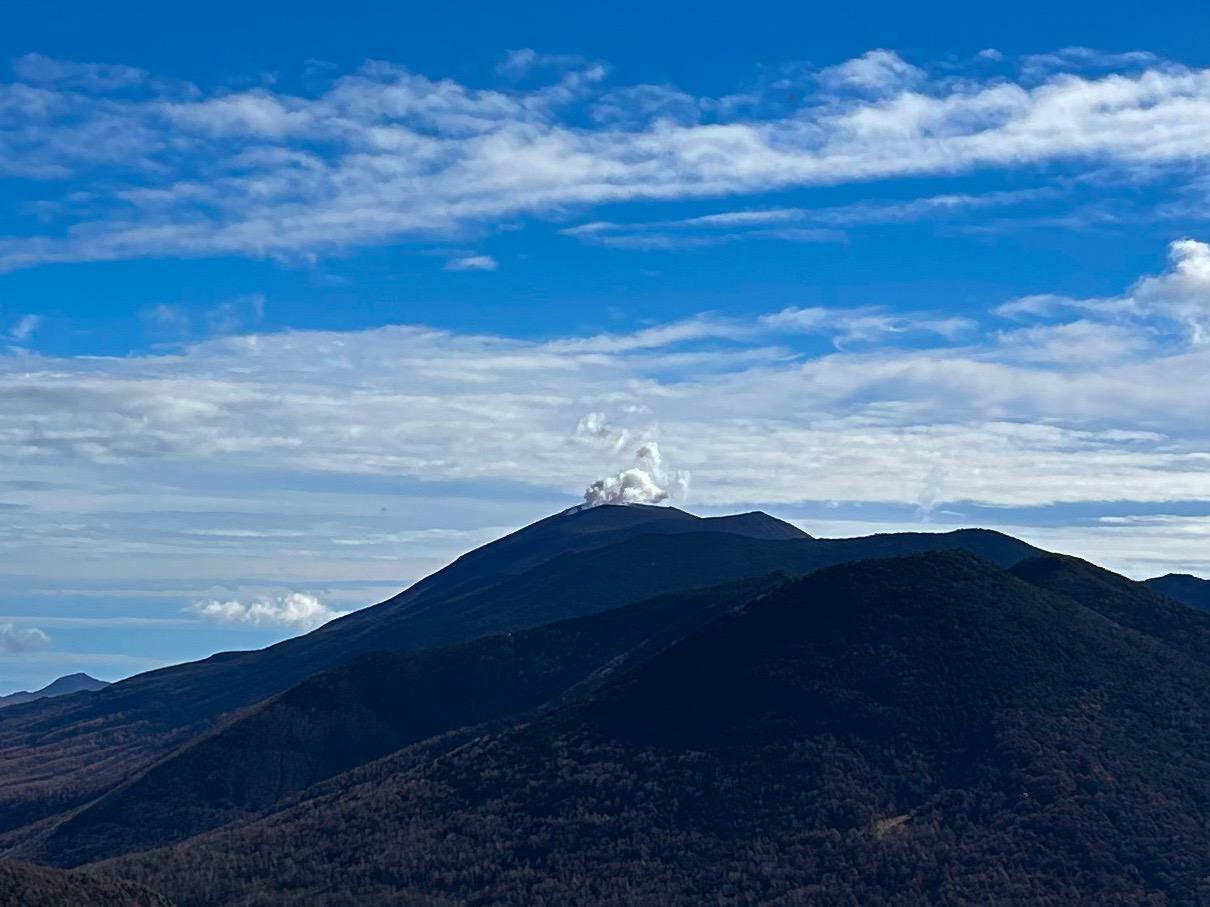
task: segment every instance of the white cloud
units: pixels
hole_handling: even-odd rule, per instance
[[[683,233],[646,231],[612,234],[596,235],[590,238],[595,244],[620,249],[675,251],[694,250],[748,240],[772,240],[796,243],[831,243],[844,241],[844,234],[836,230],[812,228],[783,228],[779,229],[751,229],[739,231],[689,234]]]
[[[259,324],[264,318],[265,297],[261,294],[250,294],[220,304],[209,309],[203,315],[210,334],[228,334],[250,329]]]
[[[1122,70],[1129,71],[1152,67],[1164,68],[1164,61],[1153,53],[1141,51],[1131,51],[1119,53],[1106,52],[1086,47],[1074,46],[1047,53],[1027,55],[1021,59],[1022,76],[1032,79],[1042,79],[1059,72],[1077,72]]]
[[[578,55],[552,54],[541,53],[531,48],[522,48],[509,51],[497,65],[496,69],[498,74],[506,78],[516,80],[532,75],[537,70],[555,70],[562,71],[584,67],[588,62]]]
[[[313,595],[296,592],[272,599],[264,598],[246,603],[235,600],[222,601],[218,600],[201,601],[193,603],[189,609],[192,613],[216,622],[230,624],[249,624],[259,626],[281,626],[305,630],[313,629],[348,613],[331,609]]]
[[[36,85],[50,85],[73,88],[96,92],[103,92],[135,86],[145,81],[148,75],[144,70],[124,65],[73,62],[54,59],[40,54],[32,53],[18,58],[13,62],[13,70],[21,81]]]
[[[140,629],[144,628],[171,629],[185,629],[197,626],[197,620],[184,618],[167,618],[135,617],[120,615],[96,617],[84,616],[75,616],[69,617],[55,616],[0,615],[0,626],[15,624],[29,630],[35,629],[24,625],[36,623],[51,627],[75,629],[122,628]],[[40,629],[34,632],[41,633]]]
[[[989,208],[1006,208],[1053,196],[1053,190],[1040,189],[985,193],[980,195],[950,194],[925,197],[905,201],[863,202],[834,207],[753,209],[726,211],[673,220],[622,223],[594,221],[567,228],[561,232],[586,242],[615,247],[643,249],[689,249],[746,239],[780,239],[790,241],[836,241],[844,238],[843,229],[868,225],[913,223],[926,218],[943,219]]]
[[[252,607],[265,622],[286,600],[276,583],[285,575],[347,608],[324,583],[333,577],[400,586],[488,536],[479,529],[511,525],[576,501],[592,477],[626,472],[634,449],[653,438],[675,466],[694,475],[689,505],[728,509],[832,501],[927,515],[940,528],[953,504],[1001,508],[1081,508],[1095,514],[1110,500],[1152,511],[1183,501],[1189,510],[1210,506],[1210,426],[1198,388],[1210,382],[1210,347],[1184,327],[1185,305],[1198,298],[1198,245],[1178,244],[1169,267],[1094,305],[1053,307],[1041,323],[970,322],[943,312],[893,313],[873,307],[842,309],[800,306],[743,318],[709,314],[622,331],[534,341],[399,325],[355,332],[299,331],[209,339],[166,353],[107,359],[0,355],[0,491],[9,507],[0,523],[0,559],[59,582],[65,570],[119,578],[133,561],[147,576],[228,578],[232,588],[188,593],[180,598],[216,604],[212,616],[252,622]],[[1178,528],[1166,523],[1139,537],[1153,561],[1168,557],[1159,537]],[[1124,564],[1125,536],[1113,556]],[[1069,539],[1091,539],[1087,526]]]
[[[148,308],[140,312],[140,319],[157,333],[182,336],[188,334],[192,328],[192,321],[185,309],[180,306],[162,303]]]
[[[629,429],[615,427],[604,413],[595,411],[586,414],[576,423],[575,436],[589,442],[603,442],[618,452],[627,445],[632,437]]]
[[[18,468],[63,469],[76,464],[155,464],[168,471],[188,471],[192,462],[239,472],[264,467],[318,475],[406,476],[430,482],[514,482],[576,495],[590,477],[623,467],[615,458],[659,425],[659,445],[695,478],[694,502],[715,505],[816,500],[916,503],[933,464],[945,462],[945,497],[999,506],[1038,506],[1064,502],[1210,500],[1210,432],[1200,397],[1187,389],[1210,381],[1210,344],[1195,345],[1186,334],[1144,334],[1139,341],[1119,326],[1076,322],[1006,332],[942,313],[890,313],[881,309],[791,308],[744,320],[708,314],[631,331],[534,341],[398,326],[349,333],[297,332],[224,338],[193,344],[172,355],[106,360],[0,358],[0,455],[14,477]],[[1168,272],[1136,282],[1132,297],[1156,307],[1157,287],[1186,287],[1188,259],[1179,255]],[[810,334],[831,339],[833,352],[800,345]]]
[[[767,329],[806,333],[834,333],[833,342],[839,348],[854,343],[885,340],[895,335],[930,334],[952,340],[972,331],[977,325],[972,319],[958,316],[931,316],[927,314],[910,312],[893,314],[879,307],[867,307],[863,309],[831,309],[823,307],[789,307],[779,312],[759,317],[759,324]]]
[[[1089,317],[1106,321],[1155,327],[1167,325],[1178,327],[1195,344],[1210,342],[1210,244],[1192,239],[1181,239],[1169,245],[1169,269],[1162,274],[1141,278],[1122,295],[1108,298],[1078,299],[1055,295],[1034,295],[1011,301],[997,308],[999,314],[1012,318],[1060,316],[1073,310]]]
[[[0,110],[15,128],[0,129],[0,174],[37,181],[49,220],[0,240],[0,268],[15,269],[47,262],[115,259],[154,255],[200,256],[233,254],[307,260],[328,250],[443,235],[533,216],[563,216],[569,209],[629,201],[727,197],[813,186],[1033,167],[1043,181],[1068,168],[1114,174],[1198,181],[1210,156],[1210,72],[1137,56],[1099,58],[1066,51],[1049,70],[1036,61],[1015,80],[976,69],[961,78],[911,66],[889,51],[874,51],[815,75],[790,74],[735,98],[695,98],[669,86],[601,87],[606,70],[598,64],[560,59],[546,68],[555,79],[533,88],[476,88],[446,79],[431,79],[386,63],[369,63],[314,95],[294,95],[266,88],[208,93],[146,81],[137,96],[92,94],[76,86],[111,87],[142,78],[136,70],[100,70],[38,58],[18,67],[18,81],[0,85]],[[541,56],[523,52],[504,68],[529,73]],[[72,193],[72,179],[90,184],[86,203]],[[806,91],[801,103],[784,104],[788,86]]]
[[[140,311],[140,319],[156,334],[183,338],[192,335],[206,336],[225,335],[253,329],[263,320],[266,300],[263,294],[255,293],[237,297],[203,309],[194,317],[182,306],[162,303]]]
[[[12,623],[0,623],[0,651],[12,654],[22,654],[41,650],[47,648],[51,643],[50,637],[43,631],[35,627],[27,627],[17,626]]]
[[[709,107],[703,101],[669,85],[656,85],[644,84],[616,89],[606,93],[593,103],[589,113],[596,122],[611,126],[635,129],[648,127],[660,121],[685,125],[697,123],[701,119],[704,107]]]
[[[31,314],[27,314],[22,317],[10,328],[8,333],[10,338],[18,343],[23,343],[29,340],[42,324],[42,317]]]
[[[881,49],[876,49],[843,63],[823,69],[818,78],[825,87],[831,90],[851,89],[877,95],[883,95],[907,89],[921,83],[925,77],[925,73],[892,51]]]
[[[451,259],[444,265],[444,270],[455,271],[493,271],[497,269],[498,265],[497,261],[489,255],[469,255]]]

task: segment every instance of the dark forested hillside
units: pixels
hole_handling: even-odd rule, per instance
[[[6,907],[172,907],[168,900],[144,887],[127,882],[59,871],[11,861],[0,861],[0,903]]]
[[[1136,582],[1075,557],[1063,555],[1045,555],[1024,560],[1011,568],[1014,574],[1040,587],[1068,596],[1125,627],[1134,629],[1166,642],[1201,660],[1210,661],[1210,615],[1180,603],[1153,590],[1149,584]]]
[[[1167,574],[1167,575],[1146,580],[1145,584],[1154,591],[1167,596],[1172,599],[1205,611],[1210,611],[1210,580],[1186,574]]]
[[[742,604],[784,580],[780,575],[723,587],[663,597],[600,614],[421,652],[371,653],[316,675],[185,747],[50,830],[24,843],[18,854],[44,862],[72,865],[149,847],[160,846],[263,810],[318,782],[422,740],[534,709],[595,676],[605,676],[653,654],[726,610]]]
[[[875,904],[879,903],[1194,904],[1210,899],[1210,854],[1205,847],[1210,788],[1210,667],[1194,648],[1149,634],[1132,609],[1114,605],[1130,627],[1080,602],[1098,598],[1097,577],[1065,570],[1061,592],[1045,587],[1048,570],[1021,570],[1031,582],[964,553],[937,553],[838,566],[791,582],[610,680],[595,692],[511,730],[480,737],[429,760],[373,763],[286,810],[97,868],[146,881],[186,905],[232,904],[681,903]]]
[[[704,520],[669,508],[600,507],[551,517],[470,554],[388,602],[349,615],[311,633],[256,652],[224,653],[202,661],[143,674],[88,696],[25,704],[0,711],[0,846],[22,845],[29,837],[26,827],[78,808],[131,779],[157,760],[209,730],[217,718],[282,692],[314,674],[372,651],[409,651],[452,644],[625,606],[648,598],[764,576],[777,571],[798,575],[844,561],[926,550],[964,548],[1007,566],[1040,552],[1022,542],[993,532],[916,533],[833,540],[813,539],[761,513]]]

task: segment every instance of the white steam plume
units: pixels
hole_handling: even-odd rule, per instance
[[[672,498],[682,498],[688,491],[689,473],[681,471],[668,471],[664,468],[659,447],[655,442],[649,442],[638,449],[634,466],[615,475],[599,479],[587,488],[584,494],[584,507],[593,507],[606,504],[656,504]]]
[[[31,652],[46,648],[51,644],[51,638],[43,631],[34,627],[27,628],[15,626],[10,623],[0,624],[0,651],[13,654],[19,654]]]
[[[917,515],[921,522],[929,522],[933,512],[938,505],[944,501],[946,472],[939,464],[934,464],[925,477],[918,495],[917,506]]]

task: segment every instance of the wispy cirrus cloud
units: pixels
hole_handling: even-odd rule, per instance
[[[8,338],[20,344],[30,339],[41,326],[43,322],[42,316],[27,314],[18,319],[8,330]]]
[[[14,73],[20,82],[30,85],[76,89],[82,91],[104,93],[139,85],[147,81],[149,74],[140,68],[117,64],[85,63],[55,59],[41,54],[29,53],[16,59],[12,65]]]
[[[878,50],[825,70],[791,67],[762,85],[721,98],[700,98],[669,86],[607,86],[608,69],[601,64],[521,53],[504,62],[505,84],[482,88],[420,75],[390,63],[371,62],[310,94],[268,89],[210,90],[159,81],[134,68],[22,57],[14,80],[0,86],[0,174],[38,182],[39,214],[0,237],[0,268],[11,270],[44,263],[158,256],[273,256],[302,259],[360,246],[442,237],[524,218],[553,217],[607,203],[738,197],[791,189],[912,177],[1029,170],[1044,184],[1067,169],[1194,182],[1204,177],[1210,153],[1210,72],[1142,55],[1101,56],[1072,50],[987,71],[987,58],[968,72],[908,62],[890,51]],[[935,199],[914,212],[870,211],[866,217],[943,215],[946,207]],[[671,240],[614,233],[613,243]],[[766,225],[766,238],[796,238]],[[824,237],[801,231],[799,241]]]
[[[731,210],[670,220],[626,222],[592,221],[563,229],[563,234],[591,243],[619,248],[646,249],[690,249],[750,239],[773,239],[794,242],[827,242],[844,240],[846,228],[869,225],[913,223],[926,219],[944,221],[983,210],[1010,209],[1020,204],[1054,196],[1057,190],[1047,188],[976,194],[946,194],[899,201],[867,201],[839,206],[812,208],[792,207]]]

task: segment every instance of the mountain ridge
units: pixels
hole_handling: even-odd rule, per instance
[[[1189,574],[1170,573],[1163,576],[1148,579],[1143,582],[1153,590],[1170,598],[1204,611],[1210,611],[1210,580]]]
[[[95,692],[111,685],[109,682],[98,680],[83,672],[79,672],[62,676],[37,691],[20,691],[0,697],[0,709],[43,699],[73,694],[79,692]]]
[[[36,842],[13,853],[23,859],[68,866],[175,841],[259,812],[325,779],[427,739],[535,709],[602,674],[606,675],[654,653],[730,607],[742,604],[784,580],[773,576],[700,592],[672,595],[526,630],[418,652],[369,653],[319,673],[200,737],[73,815]],[[408,690],[406,698],[393,695],[392,690]]]
[[[800,574],[843,561],[938,548],[967,547],[1006,565],[1037,553],[1038,549],[1003,534],[980,529],[948,533],[907,533],[847,539],[813,539],[790,526],[787,539],[752,537],[751,520],[712,522],[671,508],[602,507],[546,519],[469,554],[390,600],[333,622],[313,632],[255,652],[221,654],[205,660],[150,672],[114,685],[83,702],[25,704],[6,711],[0,719],[0,745],[10,757],[0,769],[0,834],[84,805],[165,754],[204,733],[218,717],[278,693],[324,669],[370,651],[415,649],[450,644],[615,608],[651,597],[753,578],[779,571]],[[689,532],[703,524],[739,532]],[[675,531],[648,532],[651,522],[678,527]],[[60,767],[52,778],[42,769],[50,758]],[[565,551],[569,535],[581,539]],[[763,533],[772,518],[758,519]],[[532,546],[525,541],[530,530],[537,540]],[[584,539],[605,542],[596,548]]]
[[[294,806],[165,848],[98,864],[91,869],[128,875],[166,891],[186,907],[225,903],[459,903],[700,903],[873,903],[1004,902],[1058,904],[1197,902],[1210,866],[1199,805],[1210,799],[1210,666],[1187,648],[1120,623],[1072,598],[960,550],[840,564],[794,579],[617,676],[586,698],[426,759],[376,763]],[[1104,579],[1064,561],[1054,564],[1068,592],[1095,600]],[[207,866],[224,867],[213,888],[198,884]],[[1053,584],[1056,573],[1029,568],[1024,575]],[[1140,609],[1157,598],[1134,584]],[[1110,607],[1135,619],[1122,600]]]

